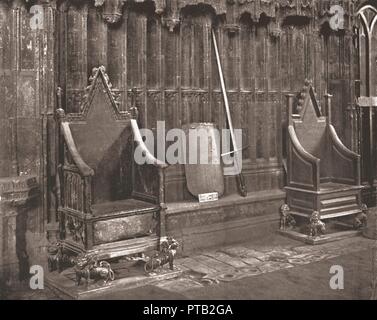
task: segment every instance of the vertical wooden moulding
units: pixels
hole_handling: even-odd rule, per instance
[[[311,30],[312,34],[311,37],[311,42],[313,47],[314,61],[312,73],[314,81],[314,85],[317,91],[319,92],[323,92],[322,86],[324,85],[323,80],[324,73],[323,66],[323,62],[321,58],[322,54],[321,41],[322,43],[322,37],[319,31],[315,31],[320,27],[316,26],[315,29]]]
[[[285,95],[286,94],[291,91],[290,90],[290,71],[289,73],[290,67],[290,60],[289,56],[290,48],[290,35],[289,28],[287,27],[282,27],[281,40],[280,38],[281,48],[280,66],[282,91]]]
[[[234,36],[234,48],[236,56],[233,62],[233,78],[234,83],[233,85],[236,92],[235,97],[236,101],[232,102],[235,104],[231,107],[234,109],[234,125],[236,129],[243,129],[243,120],[242,116],[243,112],[243,106],[241,103],[241,79],[242,71],[241,73],[242,68],[241,63],[241,31],[238,31]],[[238,148],[242,148],[242,146],[238,146]]]
[[[204,65],[203,69],[204,77],[204,85],[206,92],[207,97],[203,100],[205,101],[204,106],[204,115],[203,122],[212,122],[212,97],[211,93],[212,89],[212,82],[211,78],[212,70],[212,61],[211,30],[211,23],[210,18],[206,17],[203,25],[204,59]]]
[[[263,50],[263,58],[262,81],[263,85],[262,90],[262,96],[261,96],[263,108],[262,113],[262,121],[263,125],[262,132],[262,139],[263,147],[262,145],[263,161],[268,164],[270,157],[270,146],[271,124],[271,107],[269,103],[269,97],[267,75],[268,66],[269,48],[269,42],[268,31],[266,26],[262,26],[263,30],[262,44]]]
[[[145,124],[149,128],[156,128],[158,120],[163,120],[162,99],[160,80],[160,67],[161,45],[159,33],[159,26],[156,19],[152,16],[147,17],[146,34],[146,77],[145,81],[147,97],[146,98],[146,108],[148,116],[148,123]]]
[[[269,140],[269,154],[268,161],[272,163],[276,163],[278,158],[279,150],[279,141],[277,133],[280,128],[280,124],[278,121],[281,108],[279,93],[281,89],[279,66],[280,56],[280,41],[278,37],[269,36],[268,41],[268,48],[267,61],[270,61],[267,65],[268,72],[267,73],[267,82],[269,114],[268,124]]]
[[[135,45],[136,40],[137,42],[136,33],[135,18],[135,13],[131,9],[126,11],[127,18],[126,19],[127,27],[126,39],[127,73],[127,84],[130,89],[137,87],[137,79],[134,79],[137,77],[137,73],[138,61],[136,60]]]
[[[90,73],[93,68],[103,65],[107,68],[108,66],[107,54],[108,48],[108,25],[103,19],[101,13],[101,9],[95,7],[91,5],[88,6],[87,23],[87,54],[88,72]]]
[[[0,126],[1,124],[0,133],[1,137],[0,144],[0,176],[11,176],[12,154],[12,124],[10,123],[10,119],[14,110],[11,105],[13,99],[12,84],[11,80],[12,74],[11,67],[11,39],[10,35],[11,31],[10,21],[11,14],[11,10],[9,6],[6,2],[2,1],[0,4]]]
[[[184,90],[186,91],[190,87],[191,83],[191,59],[191,30],[190,26],[187,21],[186,16],[182,23],[180,29],[180,45],[179,50],[180,59],[179,72],[180,77],[179,94],[179,105],[181,106],[179,116],[181,118],[180,122],[180,126],[186,124],[190,121],[189,118],[189,103],[186,98]]]
[[[191,17],[190,26],[190,52],[189,56],[190,58],[190,62],[189,66],[190,74],[189,89],[193,89],[198,87],[198,78],[199,76],[198,71],[200,70],[196,69],[196,65],[197,66],[195,62],[196,50],[195,27],[197,23],[197,22],[194,17]],[[189,117],[189,121],[190,123],[192,113],[190,111],[188,113]],[[192,108],[192,103],[191,106]]]
[[[107,36],[106,36],[108,43],[106,47],[106,52],[103,58],[106,62],[107,73],[113,86],[114,95],[118,98],[116,100],[118,109],[120,112],[124,112],[128,110],[127,101],[127,56],[126,52],[127,44],[127,14],[123,14],[122,18],[117,23],[104,23],[108,26],[103,28],[107,30]]]
[[[88,28],[87,30],[88,22],[88,4],[83,4],[80,9],[79,22],[79,35],[81,35],[81,39],[79,39],[80,44],[79,45],[79,51],[77,52],[78,56],[78,61],[79,73],[77,78],[80,82],[80,89],[84,88],[87,84],[88,74],[92,71],[87,69],[88,49]]]
[[[243,158],[250,161],[251,148],[250,143],[250,135],[251,129],[249,125],[251,109],[250,101],[251,91],[250,89],[251,77],[250,75],[252,71],[251,69],[253,64],[252,59],[252,52],[250,49],[250,40],[251,32],[250,27],[247,23],[242,23],[241,25],[239,41],[240,43],[240,61],[238,65],[238,71],[237,71],[240,76],[240,99],[239,97],[241,112],[241,127],[243,131],[243,146],[249,146],[249,148],[243,151]]]
[[[160,168],[158,169],[159,181],[159,196],[160,214],[159,221],[160,219],[159,236],[161,237],[165,237],[166,235],[166,213],[167,205],[166,207],[165,188],[165,169]]]
[[[183,27],[180,23],[179,28],[178,34],[175,38],[176,40],[176,49],[175,47],[177,57],[175,67],[176,80],[175,81],[175,86],[178,92],[177,100],[176,109],[174,116],[174,125],[176,128],[180,128],[183,124],[181,120],[182,108],[182,76],[183,78],[181,66],[183,65],[182,60],[182,33]],[[166,68],[166,63],[165,66]]]
[[[329,44],[330,40],[328,35],[322,34],[321,33],[322,55],[322,60],[324,72],[324,78],[325,88],[324,86],[323,90],[329,91],[329,77],[330,73],[329,64]]]
[[[127,10],[128,15],[127,22],[127,80],[128,86],[131,90],[136,89],[132,94],[136,94],[136,100],[139,113],[139,120],[142,127],[146,126],[147,122],[146,98],[147,100],[146,87],[147,84],[146,79],[146,50],[147,46],[146,42],[147,22],[146,16],[131,9]]]
[[[256,38],[256,26],[252,24],[251,31],[250,45],[249,49],[252,57],[252,63],[250,72],[251,82],[250,84],[251,96],[249,108],[248,126],[249,128],[249,157],[251,161],[251,164],[255,165],[257,160],[257,149],[256,151],[257,146],[256,119],[256,112],[257,114],[255,96],[256,86],[256,63],[257,63],[255,55],[255,49],[254,45],[256,42],[255,36]]]
[[[11,123],[11,163],[11,174],[17,176],[19,173],[18,161],[17,148],[17,114],[18,98],[17,88],[19,73],[19,50],[20,28],[20,7],[14,6],[11,12],[11,53],[12,60],[11,61],[11,69],[12,73],[11,77],[12,81],[12,91],[13,101],[11,110],[13,111],[9,119]]]
[[[55,76],[56,58],[56,44],[54,36],[56,28],[56,8],[49,4],[44,6],[44,26],[42,34],[43,38],[43,44],[40,50],[42,56],[40,70],[42,70],[41,95],[43,102],[43,110],[44,134],[42,154],[44,160],[43,165],[43,170],[45,178],[45,184],[46,188],[44,191],[45,202],[44,209],[44,218],[45,224],[52,223],[56,223],[56,199],[53,190],[55,180],[54,177],[57,174],[56,169],[57,164],[55,156],[56,152],[55,150],[56,146],[54,137],[57,134],[54,119],[54,111],[56,103],[55,96],[55,89],[57,85]]]
[[[162,30],[161,19],[155,19],[156,27],[157,49],[157,73],[156,77],[157,81],[157,89],[159,93],[159,97],[158,102],[159,103],[157,120],[161,121],[166,119],[167,112],[166,107],[165,101],[164,86],[163,58]]]
[[[275,102],[276,114],[275,139],[276,146],[275,153],[276,151],[275,157],[277,161],[278,166],[281,166],[283,158],[283,132],[285,125],[283,123],[285,108],[285,97],[283,93],[282,68],[281,62],[282,58],[282,42],[281,32],[276,40],[277,42],[277,52],[276,67],[276,71],[279,75],[278,80],[276,86],[277,94],[276,98],[279,100]],[[283,186],[275,185],[274,184],[275,189]],[[275,183],[280,183],[280,180]],[[276,178],[279,179],[279,177]]]
[[[181,28],[177,27],[173,32],[159,22],[161,49],[160,72],[160,83],[163,94],[164,108],[164,118],[167,123],[167,129],[176,128],[180,128],[181,116],[181,89],[181,63],[180,36]]]
[[[140,67],[140,74],[142,75],[141,79],[142,95],[143,106],[141,107],[143,110],[145,127],[148,123],[148,107],[147,102],[148,104],[147,95],[147,67],[148,69],[147,62],[147,17],[144,15],[140,15],[138,20],[141,25],[139,26],[139,30],[141,30],[140,41],[139,53],[141,61]]]
[[[254,40],[255,46],[255,60],[256,62],[254,71],[255,73],[254,103],[255,113],[255,124],[254,128],[255,136],[255,143],[256,161],[259,165],[263,158],[263,143],[262,138],[263,134],[262,130],[263,116],[263,105],[260,101],[260,96],[262,88],[260,84],[263,73],[261,66],[264,62],[263,51],[263,46],[261,46],[261,38],[264,38],[260,34],[260,25],[258,24],[255,28]]]
[[[87,30],[88,6],[86,3],[78,7],[71,5],[67,11],[67,37],[65,46],[66,58],[66,91],[65,89],[66,97],[66,112],[79,112],[78,108],[83,94],[83,88],[85,88],[87,84],[88,73],[87,52],[88,45],[87,40]]]
[[[345,143],[351,150],[355,150],[354,147],[354,139],[353,135],[354,129],[354,113],[353,115],[355,96],[355,88],[353,84],[354,83],[353,68],[352,63],[353,47],[352,43],[353,41],[351,32],[347,32],[345,36],[344,49],[344,60],[345,66],[343,78],[343,89],[347,94],[346,96],[348,99],[344,101],[344,108],[346,113],[344,118],[345,118],[344,130],[345,134]]]
[[[123,108],[122,106],[122,111],[128,111],[129,109],[128,92],[128,83],[127,78],[129,70],[128,69],[128,54],[127,50],[128,46],[128,40],[127,36],[128,32],[128,14],[129,10],[128,7],[125,7],[123,15],[123,37],[122,56],[123,66],[122,70],[125,70],[123,71],[121,76],[122,86],[124,92],[122,100]],[[133,107],[135,106],[131,106],[129,107]]]
[[[56,32],[58,44],[58,55],[57,59],[58,63],[57,68],[58,78],[58,82],[61,89],[62,87],[62,101],[64,105],[60,106],[66,110],[65,100],[67,84],[66,86],[67,74],[67,51],[66,53],[67,45],[67,38],[68,40],[67,31],[67,12],[68,10],[66,1],[64,2],[56,9],[58,10],[57,15],[57,28]]]
[[[37,210],[37,232],[42,234],[44,230],[48,212],[48,193],[47,161],[46,157],[47,149],[47,123],[45,99],[44,76],[44,58],[44,29],[46,26],[45,6],[43,9],[44,19],[44,25],[42,30],[38,29],[34,30],[30,29],[30,21],[31,15],[26,8],[22,10],[20,18],[21,22],[20,67],[20,76],[19,80],[22,86],[27,83],[27,78],[32,77],[34,84],[34,110],[33,112],[35,121],[33,130],[38,132],[35,136],[41,140],[34,144],[38,149],[37,158],[38,164],[35,168],[39,177],[41,195],[40,196],[41,201],[40,206]],[[30,60],[24,57],[28,55],[30,46],[32,46],[33,56]],[[20,127],[19,135],[22,135],[24,127]],[[20,102],[25,99],[21,92]],[[25,116],[19,114],[20,119]],[[33,103],[30,100],[30,105]]]

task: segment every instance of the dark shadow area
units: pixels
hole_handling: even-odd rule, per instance
[[[26,232],[33,226],[30,226],[30,212],[32,212],[34,208],[37,208],[39,200],[39,197],[34,197],[18,208],[18,214],[16,220],[16,253],[18,258],[19,264],[19,280],[21,281],[28,280],[30,275],[29,273],[30,267],[29,257],[27,251],[27,247]]]
[[[282,27],[292,26],[301,27],[308,25],[310,23],[310,19],[309,17],[299,16],[288,16],[283,20]]]

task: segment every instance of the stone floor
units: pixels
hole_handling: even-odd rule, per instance
[[[190,257],[179,259],[176,264],[182,269],[186,271],[183,276],[178,279],[174,279],[155,285],[159,288],[173,292],[182,293],[195,289],[217,284],[227,283],[247,278],[256,277],[263,275],[267,277],[271,273],[306,265],[310,265],[320,261],[331,260],[337,260],[338,257],[351,255],[365,251],[370,251],[371,254],[374,242],[364,238],[358,237],[316,246],[303,245],[300,243],[276,236],[272,238],[269,242],[262,244],[245,244],[227,247],[215,250],[205,251],[200,254]],[[370,270],[372,266],[372,257],[370,260]],[[328,285],[330,277],[325,281]]]
[[[343,264],[347,267],[351,262],[354,272],[363,272],[364,278],[356,281],[353,275],[353,287],[365,287],[363,294],[349,293],[348,298],[363,299],[371,296],[368,288],[372,279],[372,252],[375,242],[361,237],[357,237],[316,246],[304,245],[299,242],[276,235],[272,235],[259,243],[247,243],[198,252],[194,255],[177,259],[176,264],[183,272],[181,276],[173,279],[161,281],[147,288],[138,288],[130,290],[125,289],[112,294],[106,293],[101,299],[132,299],[133,293],[139,290],[138,299],[143,299],[143,292],[148,292],[144,299],[185,299],[189,298],[208,299],[246,299],[255,297],[247,294],[242,296],[238,291],[242,289],[243,284],[257,282],[260,289],[272,279],[279,282],[287,281],[287,277],[296,277],[294,291],[305,290],[300,281],[317,285],[321,284],[324,290],[328,290],[330,277],[329,270],[332,264]],[[49,290],[45,290],[34,292],[26,290],[19,292],[12,292],[7,295],[7,299],[54,299],[58,298]],[[276,296],[273,287],[261,292],[265,299],[282,298]],[[313,290],[312,294],[307,291],[305,298],[321,298],[320,293]],[[282,293],[284,297],[284,290],[291,290],[287,287],[282,287]],[[363,253],[363,258],[357,258],[359,253]],[[357,265],[361,263],[364,271]],[[246,290],[250,291],[249,284]],[[219,292],[225,290],[224,294]]]

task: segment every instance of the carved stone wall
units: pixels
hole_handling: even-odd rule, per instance
[[[31,23],[32,14],[29,9],[33,3],[26,1],[0,1],[0,178],[18,179],[18,177],[36,177],[36,181],[41,187],[41,191],[38,197],[38,206],[28,209],[25,218],[27,229],[25,241],[29,243],[28,253],[31,263],[38,263],[40,252],[34,251],[43,241],[46,237],[46,226],[51,220],[49,215],[55,215],[55,210],[52,181],[55,174],[54,157],[54,149],[55,123],[53,118],[55,105],[55,40],[53,36],[55,29],[55,12],[54,2],[45,1],[35,2],[43,7],[43,17],[44,25],[42,29],[33,29]]]
[[[13,287],[17,286],[24,275],[28,274],[29,263],[38,263],[32,255],[35,247],[37,243],[27,241],[28,225],[28,215],[30,211],[37,203],[35,201],[38,196],[38,185],[35,177],[23,176],[25,177],[5,178],[0,178],[0,272],[0,292],[4,291],[6,287]]]

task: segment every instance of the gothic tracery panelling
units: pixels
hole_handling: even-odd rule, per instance
[[[60,76],[65,78],[62,84],[64,88],[65,85],[66,105],[66,110],[70,112],[79,112],[78,107],[83,96],[83,90],[85,87],[87,82],[88,68],[87,62],[88,58],[87,52],[88,48],[87,36],[88,8],[85,4],[79,7],[72,6],[62,6],[62,15],[61,32],[60,36],[63,40],[63,44],[60,51],[63,52],[64,66],[61,71]]]
[[[237,128],[242,128],[245,151],[243,155],[248,180],[257,175],[262,181],[257,189],[280,187],[279,175],[270,172],[271,168],[282,172],[281,161],[283,150],[282,132],[285,118],[285,94],[299,92],[305,78],[313,78],[320,98],[328,89],[334,90],[333,94],[339,97],[339,103],[344,105],[346,89],[343,80],[351,78],[346,62],[346,49],[349,43],[343,39],[343,33],[330,31],[322,33],[322,28],[316,24],[320,15],[327,16],[330,3],[318,7],[313,1],[279,1],[279,5],[274,1],[160,1],[158,7],[142,1],[134,2],[126,1],[121,10],[122,16],[103,18],[104,12],[117,11],[114,7],[105,7],[107,1],[100,1],[62,12],[66,17],[68,34],[74,30],[76,35],[68,35],[66,48],[67,76],[66,91],[71,100],[80,100],[80,89],[86,86],[86,75],[95,64],[104,64],[111,78],[121,112],[129,109],[134,97],[140,113],[141,125],[155,130],[158,120],[166,120],[166,129],[179,128],[186,123],[213,121],[222,129],[227,126],[216,63],[211,38],[211,27],[216,31],[233,120]],[[337,112],[336,127],[344,126],[343,105]],[[303,16],[299,19],[289,19],[290,16]],[[184,182],[179,170],[176,174]],[[176,19],[175,23],[166,20]],[[347,4],[346,9],[351,10]]]
[[[11,134],[12,130],[12,125],[10,119],[12,118],[15,108],[12,107],[13,101],[12,97],[14,88],[12,85],[11,76],[11,50],[10,52],[11,35],[9,7],[5,2],[1,2],[0,5],[0,99],[3,103],[0,103],[0,136],[2,137],[0,140],[0,177],[9,175],[12,171],[11,167],[12,159],[12,138]]]

